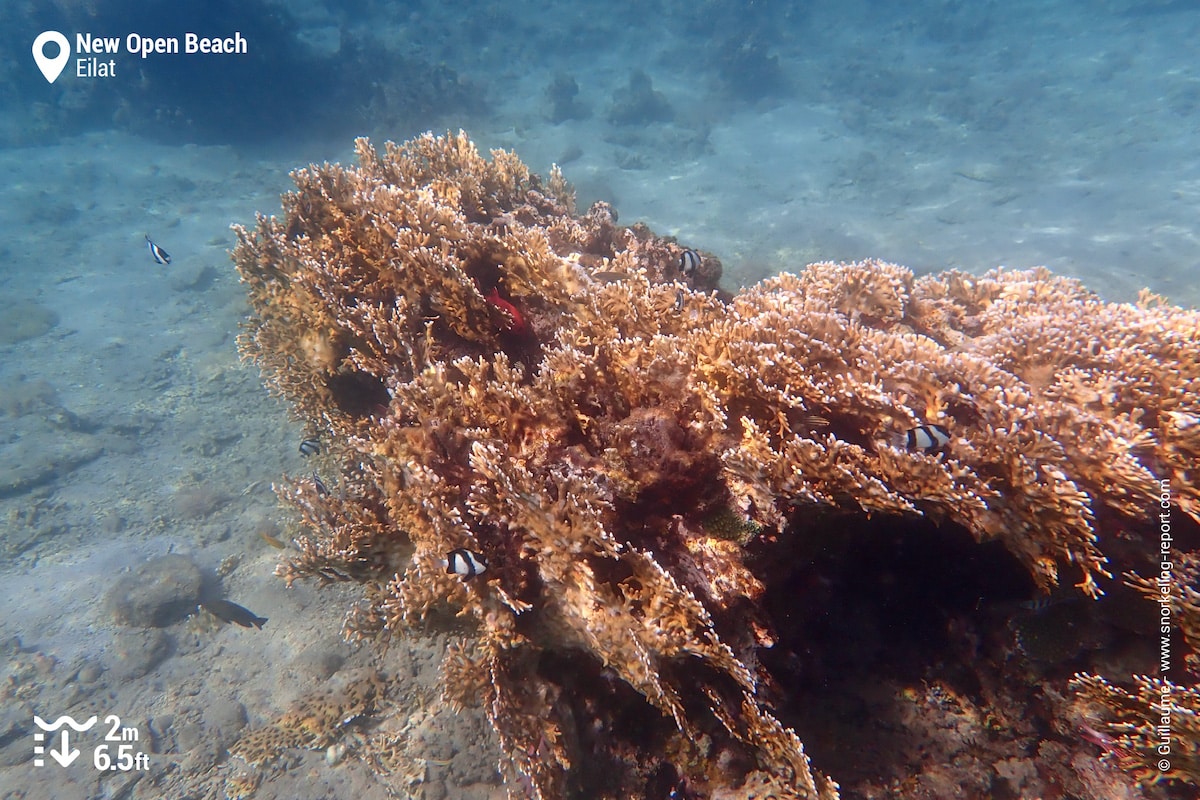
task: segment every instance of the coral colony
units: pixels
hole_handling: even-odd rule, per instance
[[[1195,461],[1200,451],[1200,316],[1146,293],[1136,305],[1104,303],[1074,281],[1039,270],[922,276],[888,262],[818,263],[729,295],[718,290],[720,261],[637,226],[622,227],[603,202],[576,216],[573,192],[556,168],[544,183],[507,151],[484,159],[463,133],[376,148],[359,139],[357,168],[326,164],[296,171],[281,214],[239,229],[235,258],[253,309],[241,346],[340,467],[327,488],[302,476],[280,490],[305,530],[279,573],[286,580],[359,581],[366,591],[344,622],[349,638],[382,640],[457,615],[473,623],[443,659],[444,695],[454,707],[483,706],[503,749],[501,769],[512,798],[834,798],[854,784],[856,796],[936,796],[937,780],[994,796],[1103,797],[1114,785],[1163,797],[1200,781],[1200,698],[1195,687],[1200,608],[1194,540],[1200,500]],[[955,750],[943,761],[890,762],[884,748],[852,760],[823,741],[850,722],[814,724],[832,694],[811,688],[822,661],[815,614],[841,578],[811,571],[843,539],[870,529],[907,544],[942,541],[985,560],[961,610],[930,603],[919,615],[949,629],[924,672],[889,694],[886,680],[861,679],[865,708],[890,708],[910,731],[935,713],[958,715]],[[1159,513],[1173,517],[1176,564],[1165,594],[1178,657],[1167,674],[1084,674],[1084,666],[1107,663],[1082,633],[1042,636],[1043,619],[1072,617],[1071,630],[1144,648],[1139,672],[1152,673],[1156,646],[1115,624],[1105,596],[1119,590],[1157,625],[1159,546]],[[850,591],[860,605],[882,586],[864,543]],[[1010,611],[993,598],[994,578],[1008,564],[1018,586]],[[913,565],[930,573],[958,560],[945,550]],[[858,747],[870,741],[874,713],[855,713]]]

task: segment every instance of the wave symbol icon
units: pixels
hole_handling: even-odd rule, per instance
[[[84,732],[90,729],[97,722],[98,716],[93,716],[88,719],[86,723],[81,724],[75,721],[71,716],[65,715],[59,717],[52,723],[48,723],[39,716],[35,715],[34,720],[36,725],[44,731],[54,731],[60,729],[64,724],[67,725],[77,732]]]

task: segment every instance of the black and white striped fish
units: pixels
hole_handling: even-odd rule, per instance
[[[321,453],[319,441],[313,438],[303,439],[299,446],[299,452],[306,457]]]
[[[312,482],[319,496],[325,497],[329,494],[327,487],[317,473],[314,471],[311,477]]]
[[[170,264],[172,260],[171,256],[162,248],[150,239],[147,233],[145,238],[149,251],[156,263],[161,264]]]
[[[680,255],[678,265],[680,271],[685,277],[689,277],[694,274],[699,267],[701,262],[701,258],[697,252],[688,248]]]
[[[1062,605],[1074,603],[1083,599],[1083,595],[1072,590],[1061,588],[1049,594],[1036,596],[1030,599],[1018,601],[1012,600],[997,603],[994,607],[1005,616],[1018,616],[1035,617],[1043,614]]]
[[[927,452],[935,452],[942,448],[951,441],[951,434],[946,427],[936,424],[924,424],[911,429],[905,432],[896,434],[892,437],[891,442],[895,447],[912,451]]]
[[[445,567],[448,574],[456,574],[467,580],[485,572],[488,566],[486,559],[480,554],[464,548],[457,548],[448,553],[444,562]]]

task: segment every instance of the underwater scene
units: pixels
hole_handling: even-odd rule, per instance
[[[507,2],[0,0],[0,536],[0,800],[364,800],[1186,800],[1200,795],[1200,2],[1188,0],[916,0]]]

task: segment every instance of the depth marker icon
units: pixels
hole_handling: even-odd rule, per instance
[[[97,716],[92,716],[83,724],[78,723],[71,716],[62,715],[52,723],[48,723],[39,716],[35,715],[34,719],[36,726],[41,730],[34,733],[34,739],[37,743],[34,748],[34,756],[44,756],[47,752],[61,767],[68,767],[80,754],[80,749],[70,747],[68,728],[72,729],[79,733],[88,731],[97,720]],[[61,729],[61,747],[57,750],[52,747],[47,751],[44,744],[45,738],[45,732],[53,732]],[[34,759],[34,766],[40,767],[45,765],[45,759],[40,757]]]

